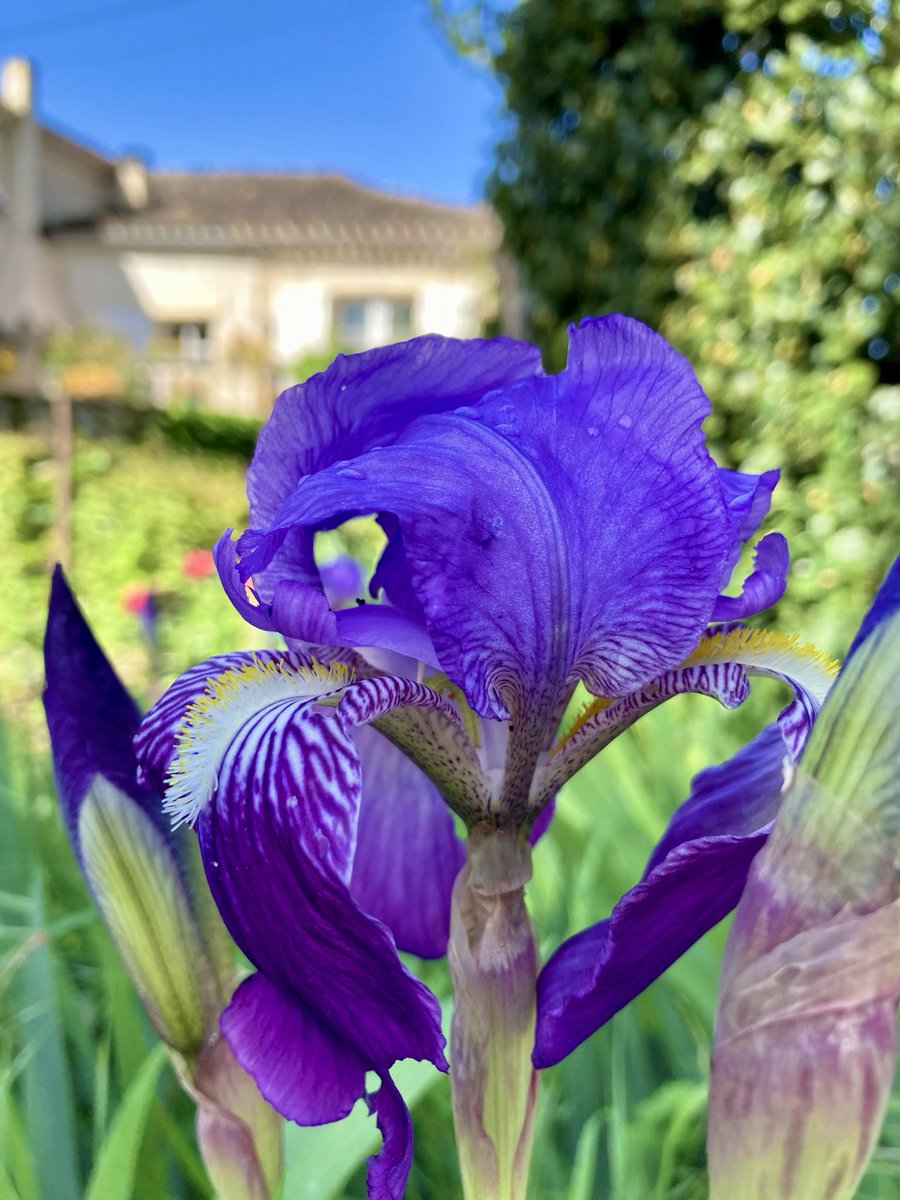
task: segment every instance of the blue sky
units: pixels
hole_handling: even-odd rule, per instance
[[[40,70],[40,107],[45,118],[112,154],[139,149],[158,168],[309,170],[334,170],[368,183],[444,201],[465,202],[480,198],[497,132],[503,95],[488,73],[458,58],[433,20],[426,0],[53,0],[1,0],[0,57],[22,55],[36,59]]]

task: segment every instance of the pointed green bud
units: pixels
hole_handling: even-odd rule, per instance
[[[217,1026],[218,1017],[226,998],[205,946],[175,853],[153,821],[130,797],[97,774],[86,793],[78,815],[77,834],[84,874],[155,1028],[169,1047],[189,1056],[197,1053]]]
[[[468,861],[454,886],[448,956],[454,985],[454,1010],[451,1034],[451,1079],[457,1141],[465,1200],[525,1200],[537,1094],[537,1075],[531,1063],[535,1026],[535,985],[538,969],[538,953],[533,927],[525,905],[524,888],[531,876],[531,849],[527,841],[498,830],[475,827],[468,841]]]
[[[774,833],[756,860],[735,919],[724,967],[712,1071],[709,1138],[710,1200],[755,1200],[769,1196],[803,1200],[851,1200],[876,1142],[890,1094],[896,1055],[896,1016],[900,992],[900,652],[900,615],[881,599],[878,622],[870,620],[818,718],[799,771],[787,791]]]

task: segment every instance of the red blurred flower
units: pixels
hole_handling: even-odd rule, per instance
[[[187,552],[182,559],[182,572],[186,578],[197,580],[207,578],[214,574],[216,569],[213,556],[210,550],[197,548]]]

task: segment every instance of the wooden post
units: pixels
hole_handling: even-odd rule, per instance
[[[54,551],[56,560],[68,571],[71,567],[72,551],[73,454],[73,416],[71,395],[63,385],[56,384],[51,394],[53,456],[55,465],[54,528]]]

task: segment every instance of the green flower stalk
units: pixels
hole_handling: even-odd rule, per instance
[[[709,1136],[710,1200],[760,1200],[771,1195],[796,1200],[851,1200],[875,1145],[891,1091],[896,1055],[896,1019],[900,990],[900,559],[881,590],[814,729],[798,769],[788,787],[776,827],[755,863],[738,909],[725,960],[712,1069]]]
[[[534,930],[525,906],[524,889],[531,876],[531,848],[526,840],[495,829],[474,828],[469,838],[467,863],[456,882],[453,893],[448,955],[456,994],[451,1037],[453,1108],[465,1200],[525,1200],[538,1086],[531,1056],[534,1041],[538,955]]]
[[[191,867],[188,847],[175,839],[163,819],[161,801],[139,783],[132,742],[141,715],[100,650],[58,569],[53,581],[45,649],[47,680],[45,703],[61,803],[73,848],[85,879],[156,1031],[169,1049],[179,1079],[198,1104],[197,1129],[201,1151],[221,1200],[268,1200],[276,1195],[281,1172],[281,1120],[259,1093],[253,1080],[240,1068],[218,1033],[219,1018],[237,983],[228,937],[208,894]]]

